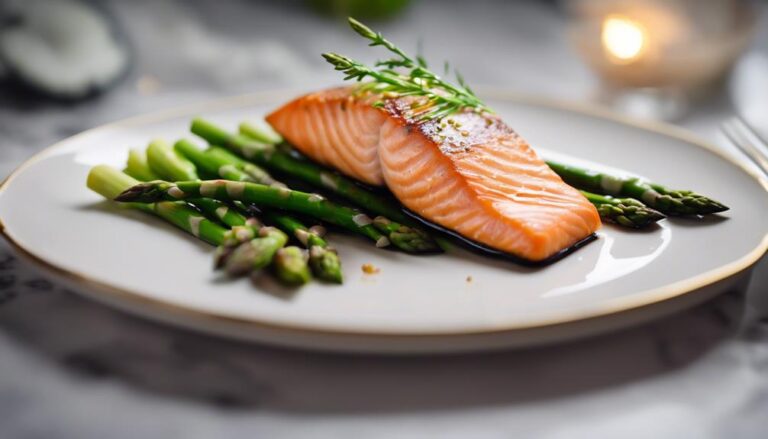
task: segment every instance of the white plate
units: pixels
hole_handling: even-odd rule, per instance
[[[701,301],[726,289],[743,285],[750,268],[764,253],[768,244],[766,183],[674,128],[642,126],[594,111],[493,94],[488,103],[537,148],[593,159],[607,165],[627,169],[677,188],[693,188],[729,205],[733,209],[720,217],[701,221],[679,219],[663,221],[658,228],[645,232],[626,231],[607,225],[599,233],[599,239],[550,267],[530,269],[460,251],[438,256],[418,257],[376,249],[363,240],[346,236],[331,236],[343,259],[346,281],[342,287],[314,282],[296,291],[284,290],[264,276],[253,286],[248,280],[224,281],[211,272],[211,248],[153,218],[115,209],[85,188],[85,177],[90,167],[101,162],[121,167],[129,147],[141,146],[157,136],[172,139],[187,135],[189,119],[200,114],[233,129],[240,120],[259,117],[292,95],[276,93],[248,96],[109,124],[62,141],[24,164],[0,188],[0,214],[4,236],[22,253],[89,296],[139,314],[202,331],[253,340],[305,348],[376,352],[440,352],[478,350],[548,342],[629,325]],[[377,275],[363,275],[360,266],[368,262],[382,269]]]

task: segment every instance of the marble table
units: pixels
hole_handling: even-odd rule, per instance
[[[0,438],[236,438],[249,437],[460,438],[765,437],[768,419],[768,265],[759,263],[750,287],[724,295],[682,313],[630,329],[565,344],[490,354],[422,357],[378,357],[312,353],[230,341],[204,336],[141,320],[84,299],[53,282],[0,244]],[[83,104],[63,105],[34,100],[6,88],[0,90],[0,175],[5,175],[24,159],[60,138],[117,118],[220,96],[280,87],[301,87],[338,80],[317,54],[330,48],[368,59],[370,55],[342,26],[307,12],[301,2],[145,2],[109,2],[104,5],[117,18],[134,49],[134,67],[126,80],[111,92]],[[594,96],[595,80],[568,47],[561,14],[551,2],[423,1],[415,4],[399,21],[381,26],[404,42],[423,36],[424,51],[434,59],[450,57],[472,82],[566,99],[588,101]],[[768,20],[763,18],[758,38],[721,97],[700,105],[678,124],[725,145],[717,135],[717,124],[736,110],[756,105],[754,78],[768,76]]]

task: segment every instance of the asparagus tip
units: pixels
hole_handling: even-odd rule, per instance
[[[259,232],[259,237],[238,245],[224,263],[223,269],[230,275],[235,276],[245,274],[250,271],[258,270],[267,266],[272,262],[276,252],[285,245],[288,239],[284,233],[272,227],[263,227]]]
[[[279,249],[274,256],[273,267],[277,278],[289,285],[301,285],[305,284],[311,280],[311,274],[308,266],[306,253],[297,247],[290,246]]]
[[[413,229],[401,227],[399,231],[394,232],[389,235],[390,240],[395,247],[410,253],[440,253],[444,250],[433,240],[420,233],[412,231]]]
[[[689,190],[670,190],[658,184],[652,184],[651,186],[658,194],[652,203],[658,210],[671,215],[703,215],[723,212],[729,210],[729,207],[711,198]]]
[[[317,277],[326,281],[339,284],[343,283],[343,278],[340,259],[336,251],[328,247],[312,246],[309,251],[309,263],[312,270]]]
[[[114,201],[123,202],[154,202],[162,199],[163,190],[154,182],[149,182],[145,183],[141,183],[135,184],[119,193],[117,196],[113,197]]]
[[[623,199],[617,204],[611,204],[607,203],[598,205],[598,211],[603,218],[623,226],[633,228],[643,228],[655,223],[665,218],[666,215],[635,200],[629,199]]]
[[[223,251],[219,258],[220,266],[228,275],[233,277],[243,275],[253,270],[255,262],[258,256],[258,248],[255,244],[258,240],[252,240],[241,244],[227,251]]]

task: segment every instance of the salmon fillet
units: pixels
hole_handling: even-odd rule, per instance
[[[522,138],[497,117],[468,110],[437,121],[419,121],[411,115],[412,99],[387,99],[382,107],[373,107],[378,96],[356,96],[350,88],[336,88],[303,96],[285,105],[267,116],[267,121],[286,139],[307,156],[367,184],[387,187],[403,205],[426,219],[479,243],[531,261],[544,260],[588,237],[600,227],[601,222],[595,207],[551,170]]]

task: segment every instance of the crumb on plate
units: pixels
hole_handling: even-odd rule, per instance
[[[376,274],[380,272],[380,269],[372,264],[368,263],[366,263],[361,266],[362,271],[367,274]]]

